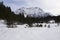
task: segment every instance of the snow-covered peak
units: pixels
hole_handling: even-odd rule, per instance
[[[36,7],[32,7],[28,8],[22,7],[23,8],[19,8],[18,11],[17,9],[15,13],[17,14],[24,13],[25,16],[28,16],[26,15],[33,17],[43,17],[48,16],[48,13],[46,13],[40,8]]]

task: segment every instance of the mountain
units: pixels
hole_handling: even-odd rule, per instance
[[[43,17],[52,16],[48,13],[46,13],[40,8],[36,7],[32,7],[28,8],[23,7],[21,8],[20,8],[14,12],[17,14],[24,13],[25,18],[26,16],[33,17]]]

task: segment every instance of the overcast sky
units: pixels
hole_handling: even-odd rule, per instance
[[[19,8],[22,7],[39,7],[44,10],[44,11],[49,12],[55,15],[60,15],[60,0],[0,0],[1,1],[3,1],[5,5],[10,6],[13,11],[14,11]]]

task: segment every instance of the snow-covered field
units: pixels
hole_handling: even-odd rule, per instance
[[[60,40],[60,27],[56,27],[58,28],[21,28],[23,29],[19,28],[3,28],[1,29],[0,27],[0,40]]]
[[[0,22],[0,40],[60,40],[60,26],[58,26],[55,24],[50,24],[50,28],[49,28],[42,26],[44,27],[35,27],[29,28],[25,25],[27,24],[21,25],[17,25],[17,28],[7,28],[6,25]],[[49,25],[48,23],[47,25]],[[25,27],[26,27],[26,28],[25,29]]]

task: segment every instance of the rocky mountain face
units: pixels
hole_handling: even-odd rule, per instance
[[[22,14],[23,13],[26,18],[26,16],[33,17],[43,17],[52,16],[48,13],[46,13],[40,8],[36,7],[32,7],[28,8],[23,7],[21,8],[20,8],[14,12],[17,14],[21,14],[20,13]]]

